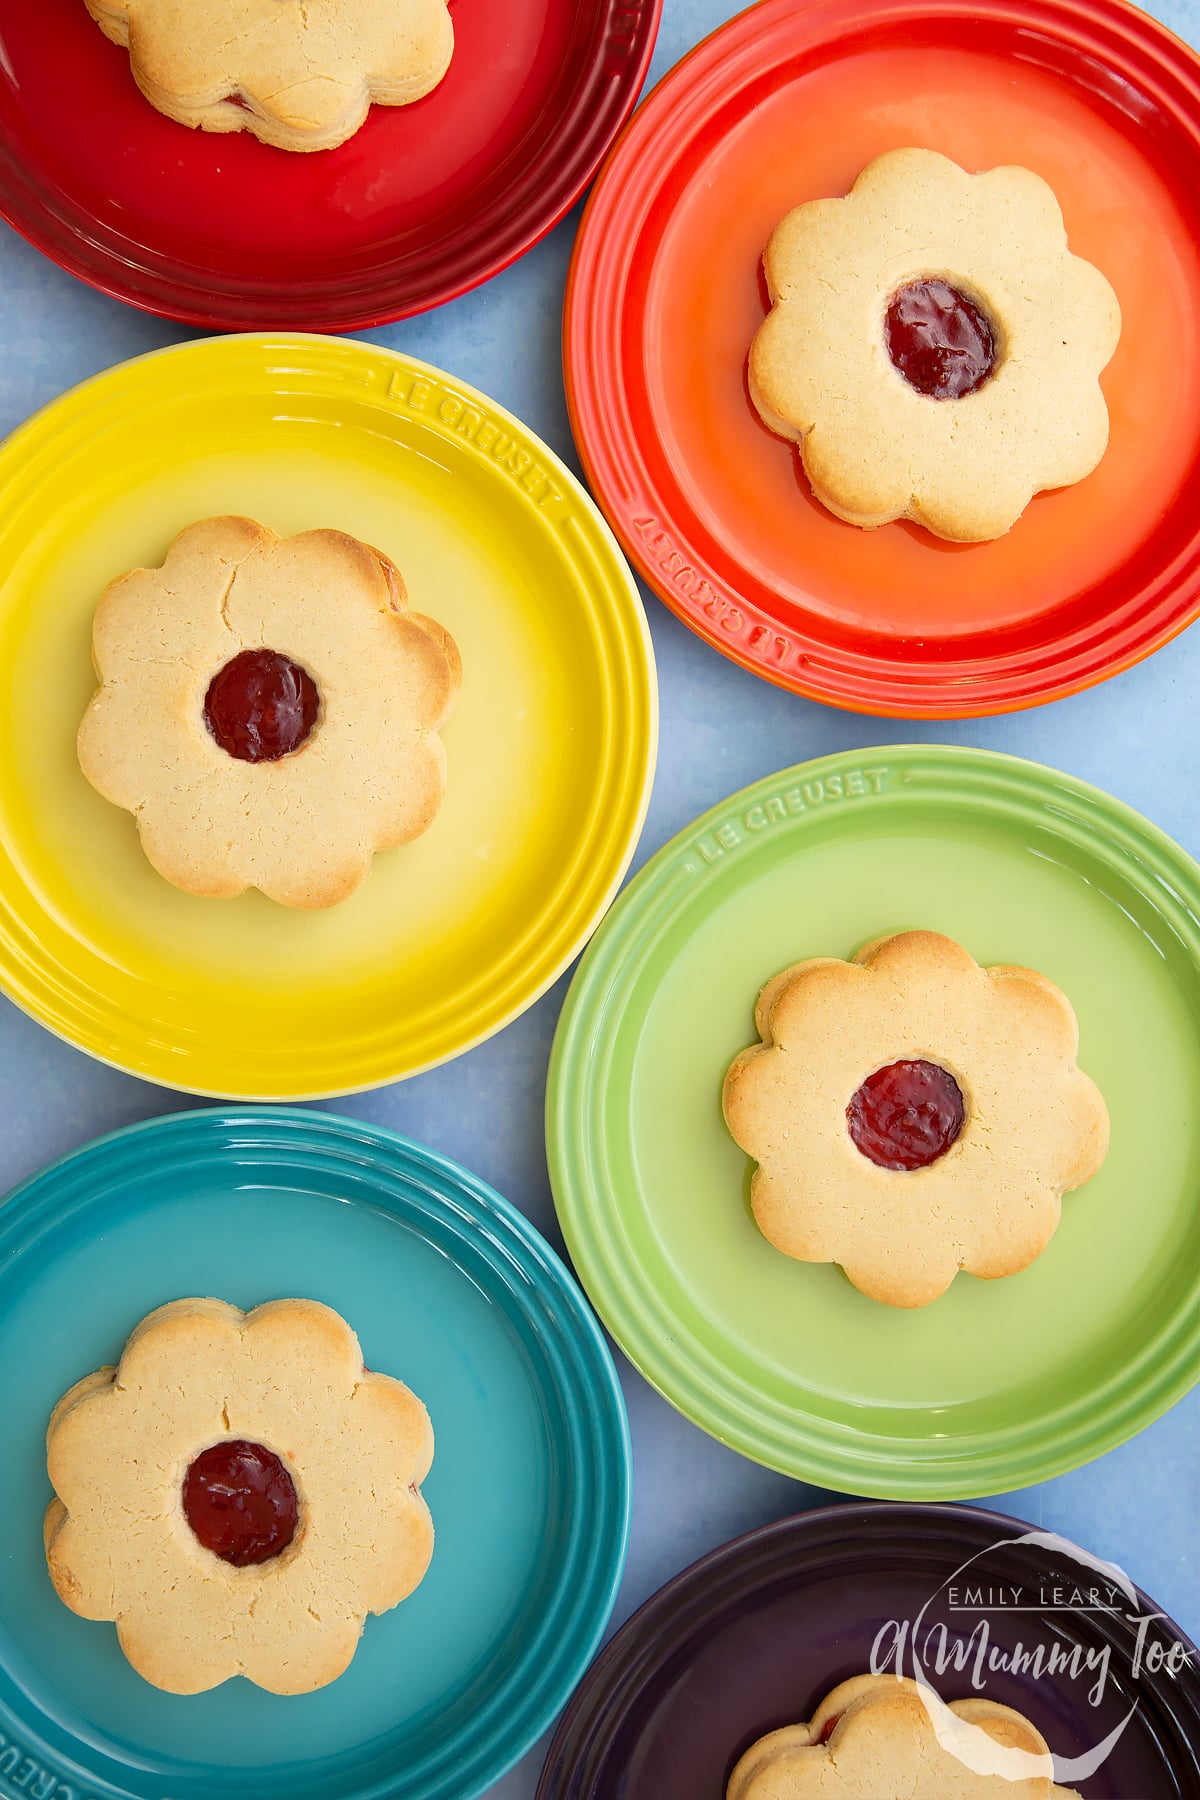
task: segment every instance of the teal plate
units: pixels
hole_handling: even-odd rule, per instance
[[[590,1659],[610,1613],[624,1560],[629,1510],[629,1440],[612,1358],[581,1296],[555,1255],[517,1211],[457,1165],[383,1130],[311,1111],[221,1109],[172,1116],[105,1137],[35,1175],[0,1208],[0,1366],[6,1373],[7,1452],[0,1475],[6,1558],[0,1597],[0,1787],[35,1800],[265,1800],[469,1800],[491,1786],[552,1722]],[[200,1696],[177,1698],[145,1684],[122,1658],[112,1625],[82,1621],[56,1600],[41,1553],[41,1519],[48,1497],[43,1435],[53,1402],[77,1377],[115,1359],[130,1328],[159,1302],[199,1293],[246,1306],[296,1294],[332,1304],[358,1331],[367,1365],[401,1376],[427,1404],[437,1437],[434,1465],[424,1488],[438,1533],[432,1566],[417,1592],[388,1615],[368,1619],[356,1658],[340,1680],[311,1696],[277,1698],[238,1678]]]
[[[632,881],[586,950],[565,1004],[552,1056],[547,1115],[551,1174],[560,1218],[575,1267],[600,1315],[640,1372],[695,1423],[743,1453],[801,1479],[850,1493],[909,1499],[958,1499],[1031,1485],[1075,1467],[1126,1439],[1177,1400],[1200,1376],[1200,873],[1178,845],[1118,801],[1061,773],[1007,756],[935,745],[839,754],[784,772],[731,797],[668,844]],[[1064,988],[1080,1020],[1080,1064],[1097,1082],[1111,1112],[1112,1144],[1101,1172],[1064,1201],[1061,1225],[1041,1255],[1021,1273],[989,1282],[960,1274],[938,1301],[910,1312],[880,1305],[855,1290],[835,1265],[797,1262],[776,1251],[757,1230],[747,1204],[749,1163],[722,1123],[720,1087],[731,1058],[754,1040],[753,1005],[764,981],[801,958],[852,955],[867,939],[914,927],[952,935],[983,964],[1012,963],[1038,969]]]

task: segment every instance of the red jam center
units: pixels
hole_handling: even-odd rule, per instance
[[[842,1714],[835,1714],[826,1720],[819,1737],[818,1742],[822,1744],[828,1743],[841,1718]]]
[[[206,694],[204,710],[208,728],[220,747],[233,757],[253,763],[278,760],[296,750],[307,739],[316,721],[320,703],[318,688],[306,670],[273,650],[243,650],[215,675]]]
[[[229,1440],[212,1445],[190,1464],[183,1482],[183,1506],[188,1523],[202,1545],[227,1562],[239,1567],[261,1563],[279,1555],[292,1541],[297,1525],[298,1503],[294,1483],[280,1459],[265,1446],[242,1440]]]
[[[962,1132],[966,1112],[963,1094],[955,1078],[939,1065],[926,1060],[898,1061],[876,1070],[855,1092],[845,1110],[851,1138],[860,1152],[878,1166],[897,1171],[910,1171],[931,1165],[948,1151]]]
[[[993,329],[983,312],[960,290],[940,278],[909,283],[891,296],[886,315],[886,342],[891,361],[912,387],[923,395],[940,400],[955,399],[974,392],[984,384],[995,368],[997,358]]]

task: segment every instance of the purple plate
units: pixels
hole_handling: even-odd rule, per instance
[[[976,1508],[865,1502],[815,1510],[772,1524],[713,1552],[668,1583],[630,1619],[593,1664],[559,1725],[542,1774],[536,1800],[723,1800],[732,1766],[751,1743],[770,1730],[806,1719],[837,1682],[875,1667],[914,1675],[914,1648],[924,1677],[947,1701],[976,1694],[1017,1708],[1041,1730],[1055,1755],[1057,1779],[1090,1800],[1195,1800],[1200,1793],[1200,1674],[1195,1647],[1119,1570],[1061,1539],[1012,1518]]]

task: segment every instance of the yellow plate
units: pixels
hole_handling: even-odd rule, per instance
[[[306,1099],[393,1081],[452,1057],[500,1028],[535,1000],[579,951],[618,887],[641,828],[653,773],[658,708],[651,647],[635,582],[596,508],[555,455],[492,401],[420,362],[361,343],[295,334],[197,341],[122,365],[68,393],[14,434],[0,450],[0,985],[33,1017],[93,1055],[157,1082],[223,1097]],[[335,525],[379,547],[399,565],[415,608],[444,622],[463,652],[462,698],[446,732],[448,796],[422,839],[378,857],[363,888],[327,913],[293,913],[252,892],[232,902],[197,899],[170,887],[142,857],[131,815],[97,796],[75,762],[75,732],[94,684],[89,645],[93,609],[105,583],[128,567],[159,564],[173,535],[191,520],[230,511],[256,517],[282,534]]]

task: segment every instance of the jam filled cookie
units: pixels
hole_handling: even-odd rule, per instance
[[[195,895],[230,898],[253,886],[292,908],[321,908],[342,900],[362,882],[376,852],[413,840],[431,825],[445,791],[445,752],[438,734],[457,698],[461,666],[454,642],[440,624],[408,610],[401,576],[385,556],[341,532],[317,529],[285,540],[251,519],[215,518],[189,526],[174,541],[160,570],[136,569],[112,582],[99,601],[93,628],[93,657],[100,684],[77,734],[82,773],[105,798],[133,812],[147,859],[169,882]]]
[[[109,39],[129,48],[131,70],[140,90],[155,108],[180,123],[214,132],[248,131],[263,142],[292,152],[326,149],[339,145],[361,128],[371,104],[402,105],[419,99],[442,79],[451,58],[454,36],[445,0],[365,0],[350,6],[342,0],[86,0],[88,10]]]
[[[425,1407],[398,1379],[364,1370],[358,1339],[336,1312],[311,1300],[266,1303],[246,1314],[213,1298],[170,1303],[145,1317],[131,1335],[118,1365],[86,1377],[65,1394],[51,1417],[47,1439],[48,1470],[55,1493],[45,1519],[46,1556],[53,1585],[66,1606],[87,1619],[115,1621],[122,1651],[145,1680],[175,1694],[198,1694],[239,1673],[276,1694],[306,1693],[337,1679],[354,1656],[366,1614],[389,1611],[420,1584],[432,1555],[433,1526],[418,1487],[432,1464],[433,1436]]]
[[[1096,467],[1108,443],[1108,414],[1098,377],[1115,352],[1120,330],[1119,306],[1109,282],[1094,266],[1069,252],[1061,211],[1049,185],[1026,168],[1002,167],[971,175],[935,151],[907,147],[884,154],[864,168],[846,198],[812,201],[791,212],[772,232],[763,260],[772,309],[753,340],[749,364],[750,395],[768,428],[797,443],[815,497],[840,519],[867,529],[908,517],[944,539],[966,542],[994,539],[1008,531],[1037,491],[1076,484]]]
[[[737,1056],[724,1079],[723,1106],[731,1136],[758,1164],[750,1184],[754,1218],[769,1241],[788,1255],[810,1262],[837,1262],[861,1293],[895,1307],[922,1307],[942,1294],[960,1269],[990,1279],[1020,1271],[1042,1251],[1059,1223],[1062,1194],[1086,1182],[1102,1164],[1108,1146],[1108,1115],[1099,1090],[1077,1066],[1078,1028],[1069,1000],[1051,981],[1031,970],[1006,966],[982,968],[953,939],[916,930],[870,942],[852,961],[816,957],[783,971],[761,990],[755,1016],[761,1041]]]
[[[883,1796],[904,1796],[906,1800],[1081,1800],[1076,1791],[1055,1785],[1050,1749],[1037,1729],[1017,1711],[981,1698],[944,1703],[928,1688],[890,1675],[866,1675],[843,1682],[824,1700],[809,1723],[775,1731],[756,1742],[737,1763],[727,1786],[726,1800],[883,1800]]]

